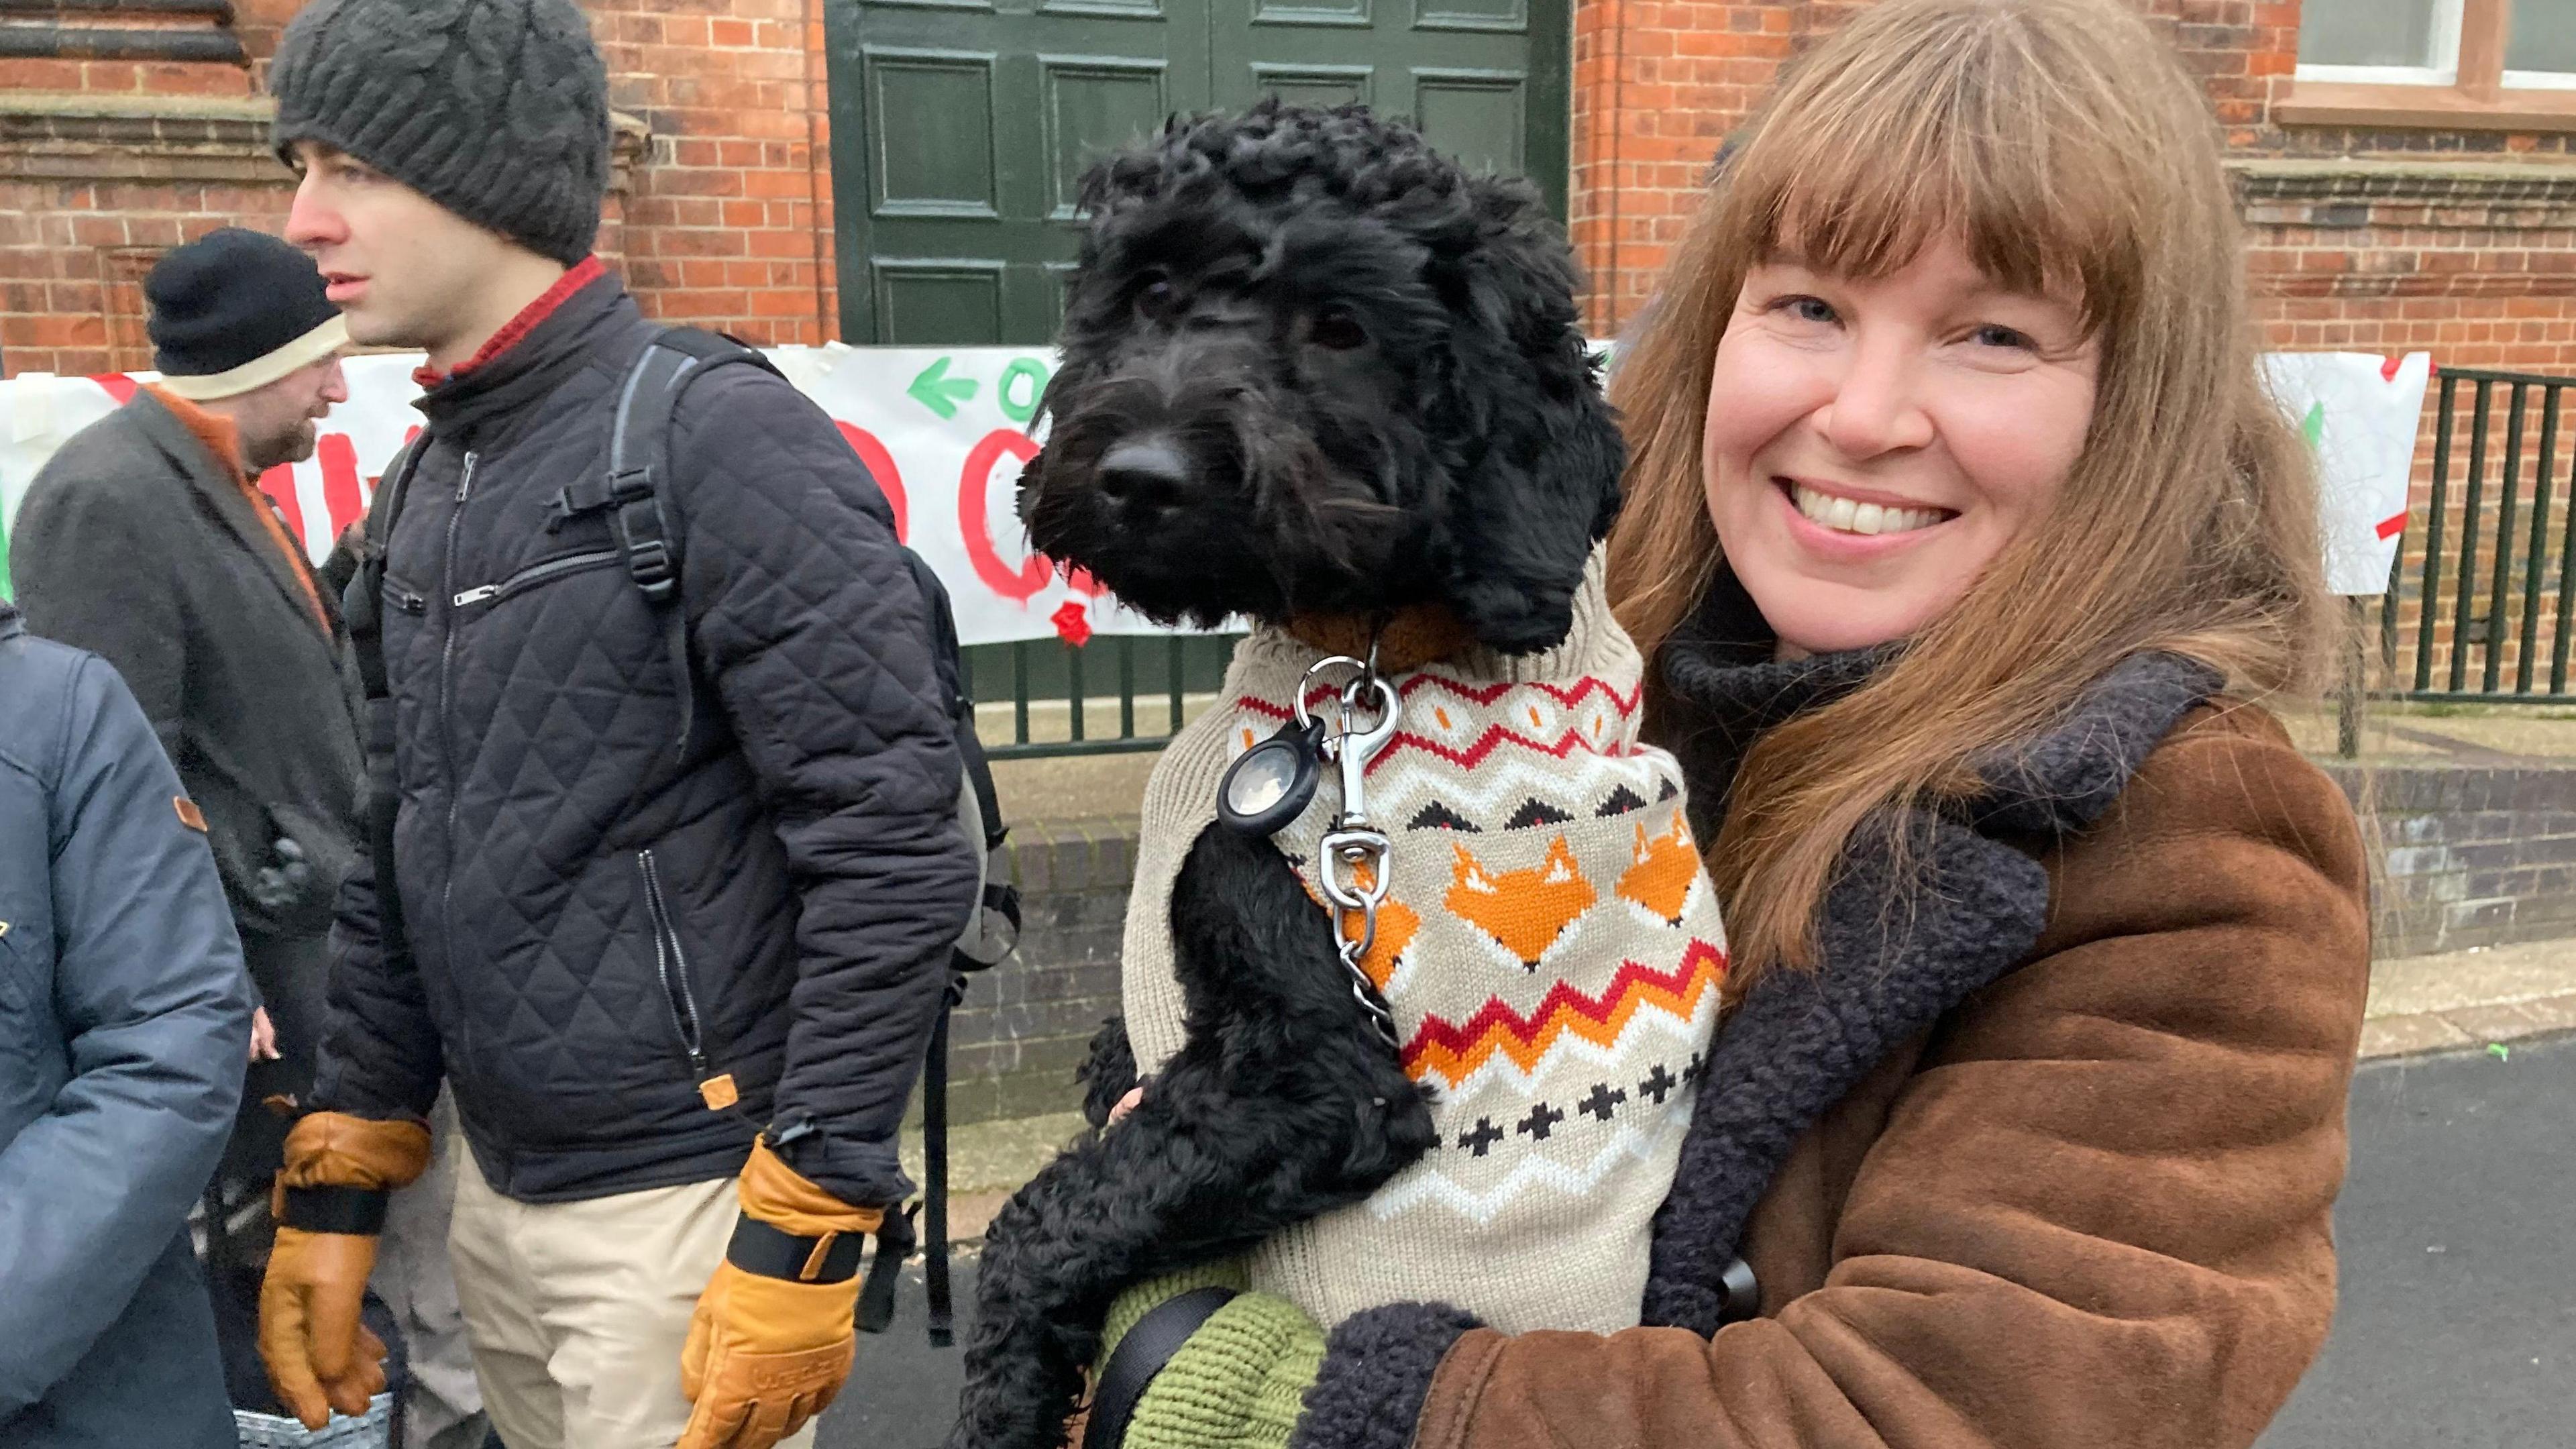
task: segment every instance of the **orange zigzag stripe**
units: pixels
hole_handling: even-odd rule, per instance
[[[1418,1081],[1436,1074],[1454,1089],[1501,1051],[1525,1074],[1533,1070],[1567,1031],[1598,1047],[1612,1047],[1640,1007],[1651,1006],[1687,1021],[1695,1012],[1703,994],[1723,980],[1727,963],[1722,950],[1696,938],[1671,973],[1658,973],[1638,962],[1626,962],[1600,999],[1589,998],[1566,982],[1556,983],[1530,1018],[1523,1018],[1500,999],[1491,999],[1462,1027],[1428,1016],[1401,1055],[1407,1075]]]

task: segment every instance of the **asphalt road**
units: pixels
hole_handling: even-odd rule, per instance
[[[2352,1093],[2353,1166],[2338,1212],[2343,1291],[2339,1321],[2328,1348],[2259,1449],[2533,1449],[2576,1445],[2576,1093],[2576,1036],[2520,1045],[2502,1062],[2484,1052],[2398,1059],[2364,1065]],[[928,1348],[921,1327],[922,1292],[917,1265],[904,1286],[903,1319],[889,1335],[863,1341],[857,1374],[821,1427],[818,1449],[926,1449],[939,1443],[953,1412],[959,1377],[958,1351]],[[972,1265],[960,1263],[959,1298],[971,1302]]]
[[[2365,1065],[2353,1090],[2353,1164],[2337,1215],[2342,1272],[2339,1320],[2325,1353],[2260,1445],[2262,1449],[2516,1449],[2576,1445],[2576,1082],[2576,1036],[2516,1045],[2502,1062],[2483,1052],[2397,1059]]]

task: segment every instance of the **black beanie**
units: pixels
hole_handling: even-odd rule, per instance
[[[591,253],[599,227],[610,165],[605,66],[574,0],[311,0],[290,23],[271,66],[270,85],[278,106],[272,140],[282,157],[300,140],[327,145],[367,163],[465,219],[570,267]]]
[[[149,309],[148,334],[156,349],[155,365],[170,390],[191,400],[208,401],[249,392],[341,349],[348,339],[338,309],[327,300],[327,284],[310,258],[280,239],[255,231],[228,226],[166,253],[146,275],[142,288]]]

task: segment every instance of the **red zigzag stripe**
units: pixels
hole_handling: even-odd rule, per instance
[[[1431,738],[1408,731],[1399,731],[1367,766],[1367,774],[1375,774],[1408,747],[1426,752],[1466,769],[1478,765],[1504,743],[1517,744],[1539,754],[1561,760],[1571,757],[1578,749],[1607,758],[1621,758],[1626,752],[1613,741],[1610,748],[1596,748],[1580,730],[1569,730],[1553,745],[1494,724],[1462,751]],[[1259,700],[1243,699],[1236,703],[1244,710],[1283,722],[1292,716],[1288,709]]]
[[[1603,695],[1622,719],[1634,713],[1642,697],[1642,681],[1623,698],[1608,682],[1588,675],[1569,688],[1540,681],[1499,682],[1486,686],[1474,686],[1436,674],[1416,673],[1399,684],[1399,698],[1407,699],[1432,686],[1481,706],[1490,706],[1510,690],[1527,688],[1541,692],[1565,708],[1574,708],[1596,693]],[[1338,687],[1318,684],[1307,692],[1307,703],[1311,710],[1339,697]],[[1270,703],[1246,698],[1241,703],[1277,713],[1283,719],[1287,711]]]

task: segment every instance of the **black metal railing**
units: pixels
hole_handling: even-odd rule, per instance
[[[2498,371],[2446,370],[2438,378],[2429,489],[2393,569],[2379,619],[2390,694],[2413,700],[2441,702],[2569,702],[2576,699],[2571,683],[2571,609],[2576,609],[2576,458],[2576,420],[2564,417],[2576,379]]]
[[[969,692],[979,705],[979,732],[994,758],[1021,758],[1099,754],[1158,749],[1215,694],[1237,635],[1099,636],[1079,648],[1048,639],[982,646],[965,650]]]
[[[2576,470],[2576,378],[2451,368],[2437,380],[2428,491],[2419,475],[2417,505],[2381,604],[2382,696],[2429,702],[2576,703]],[[997,758],[1060,756],[1157,749],[1217,690],[1235,636],[1102,637],[1079,649],[1049,639],[969,649],[970,689],[980,706],[983,735]]]

